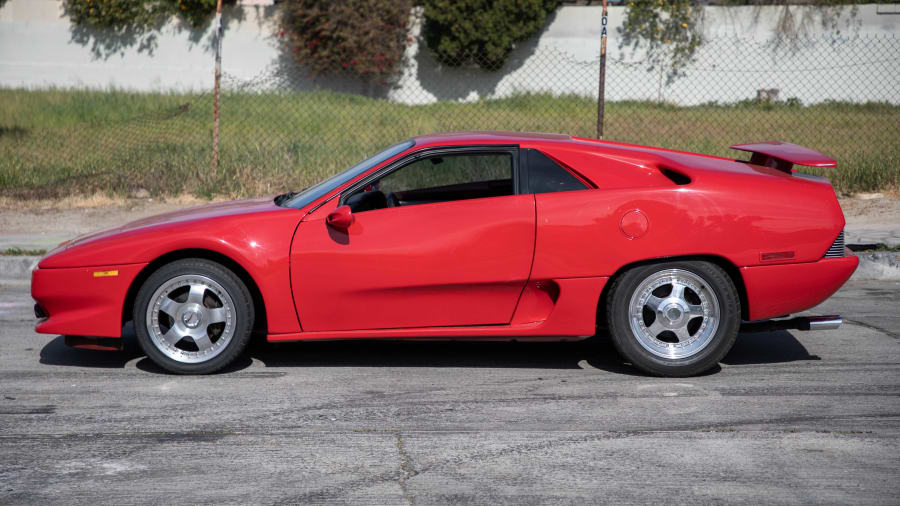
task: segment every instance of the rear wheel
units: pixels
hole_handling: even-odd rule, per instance
[[[711,263],[699,261],[679,261],[641,266],[631,269],[620,276],[611,288],[607,304],[607,316],[613,344],[624,358],[643,371],[660,376],[689,376],[699,374],[715,366],[734,345],[740,322],[740,302],[736,289],[727,274],[719,267]]]
[[[183,259],[163,266],[149,277],[138,292],[134,308],[135,328],[139,344],[150,359],[168,371],[183,374],[204,374],[214,372],[231,363],[242,353],[250,339],[254,314],[253,301],[246,286],[240,278],[220,264],[205,259]]]

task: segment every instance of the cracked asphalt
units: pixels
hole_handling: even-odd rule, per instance
[[[842,314],[847,322],[840,331],[744,333],[719,369],[699,378],[665,379],[642,376],[620,361],[605,338],[579,343],[484,343],[328,342],[253,346],[249,357],[221,375],[184,378],[165,374],[139,353],[132,339],[123,353],[66,349],[60,336],[35,335],[27,285],[0,284],[0,504],[192,503],[541,504],[600,502],[629,503],[817,503],[898,504],[900,484],[900,282],[852,282],[811,314]]]

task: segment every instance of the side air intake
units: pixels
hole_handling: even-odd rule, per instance
[[[662,175],[664,175],[674,183],[677,185],[686,185],[690,183],[691,179],[687,176],[681,173],[668,168],[661,168]]]
[[[823,258],[837,258],[844,256],[845,243],[844,232],[843,229],[825,254]]]

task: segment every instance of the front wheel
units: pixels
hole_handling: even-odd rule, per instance
[[[240,278],[220,264],[204,259],[182,259],[163,266],[149,277],[138,292],[134,306],[134,323],[139,344],[150,359],[168,371],[180,374],[207,374],[227,366],[241,354],[249,341],[253,325],[254,314],[253,301],[246,286]]]
[[[627,271],[616,280],[611,288],[607,302],[607,316],[613,344],[622,356],[644,372],[661,376],[683,377],[702,373],[713,367],[724,357],[734,344],[740,323],[740,301],[732,280],[721,268],[711,263],[700,261],[677,261],[640,266]]]

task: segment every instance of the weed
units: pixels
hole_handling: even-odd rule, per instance
[[[0,94],[0,196],[18,198],[59,198],[74,194],[126,195],[141,187],[154,196],[180,195],[244,197],[299,189],[319,181],[400,140],[429,132],[479,129],[557,132],[586,137],[595,136],[596,102],[590,98],[542,94],[469,102],[444,101],[423,105],[407,105],[380,99],[321,91],[286,93],[226,93],[222,99],[220,163],[217,172],[211,171],[212,101],[209,94],[143,93],[117,91],[1,89]],[[730,144],[766,140],[783,140],[817,149],[839,160],[839,168],[800,168],[803,172],[828,177],[839,192],[886,190],[900,186],[900,106],[881,103],[854,104],[834,101],[805,106],[797,101],[771,104],[748,101],[731,104],[711,103],[688,107],[658,102],[607,102],[605,127],[606,139],[734,157],[743,155],[727,148]]]

